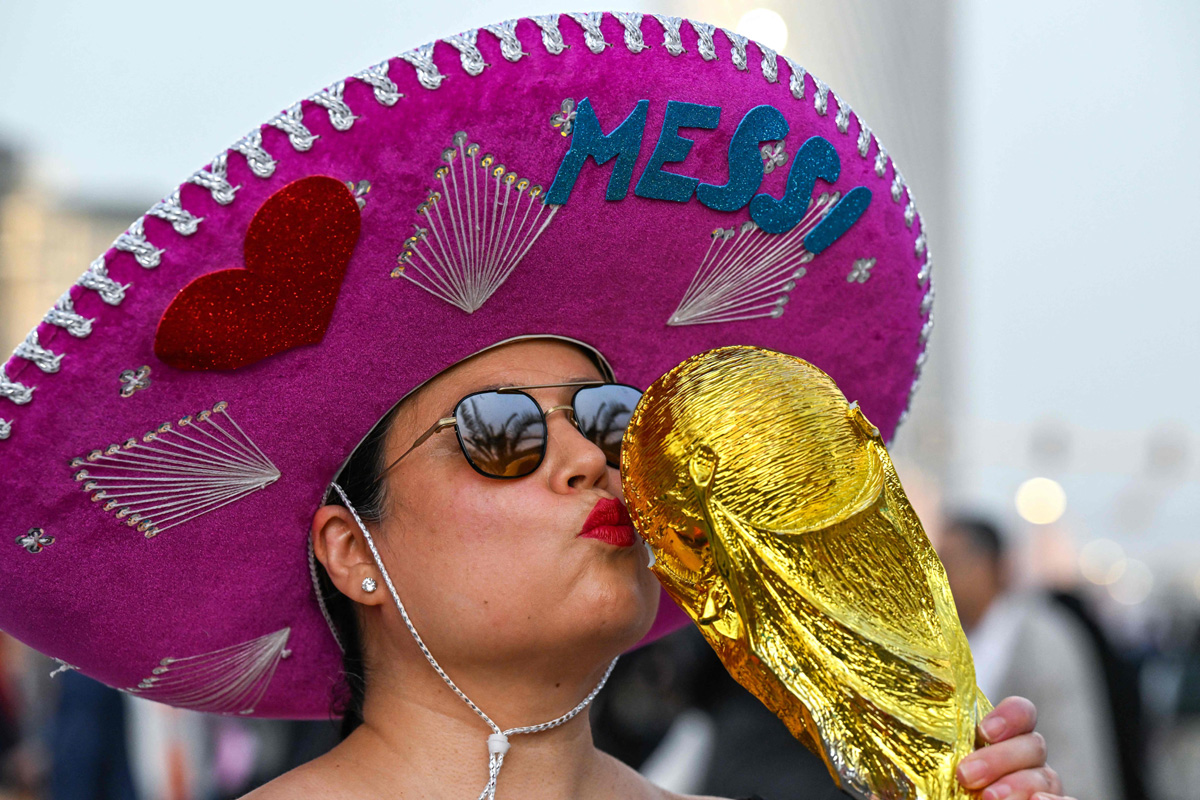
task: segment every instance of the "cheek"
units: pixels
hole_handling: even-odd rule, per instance
[[[411,580],[422,587],[422,595],[437,597],[439,603],[462,610],[482,607],[483,601],[495,597],[528,598],[563,568],[565,544],[571,539],[559,513],[557,520],[545,500],[514,484],[476,486],[469,480],[466,486],[431,488],[408,506],[403,531],[397,539],[405,553],[399,553]],[[489,608],[499,610],[500,603],[488,602]]]

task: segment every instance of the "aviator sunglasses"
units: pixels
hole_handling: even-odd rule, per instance
[[[559,411],[565,413],[581,434],[601,450],[610,466],[618,469],[622,441],[632,413],[642,395],[641,391],[631,386],[600,381],[576,382],[505,387],[468,394],[458,401],[451,416],[440,419],[420,436],[410,447],[381,473],[380,479],[414,450],[434,435],[450,427],[454,427],[461,450],[471,467],[484,476],[501,479],[527,477],[539,467],[545,455],[547,442],[547,416]],[[569,403],[544,410],[526,390],[578,386]]]

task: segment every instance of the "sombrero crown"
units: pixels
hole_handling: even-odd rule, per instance
[[[928,251],[910,191],[881,145],[844,102],[793,62],[736,34],[672,17],[587,13],[512,20],[431,43],[344,80],[279,114],[240,140],[134,223],[61,299],[0,372],[0,448],[10,545],[0,548],[1,626],[26,642],[114,686],[176,705],[218,712],[291,717],[324,716],[340,679],[339,650],[316,601],[306,555],[308,523],[330,479],[360,438],[396,400],[449,365],[502,340],[547,334],[585,343],[605,355],[619,380],[644,387],[687,356],[718,346],[743,343],[796,354],[824,369],[889,437],[910,402],[931,325]]]

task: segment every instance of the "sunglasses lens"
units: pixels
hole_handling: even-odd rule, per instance
[[[634,409],[641,397],[641,392],[629,386],[611,384],[580,389],[575,396],[574,407],[579,428],[583,435],[593,442],[605,453],[608,463],[615,467],[619,467],[620,450],[623,437]]]
[[[474,467],[482,473],[495,477],[520,477],[531,474],[539,465],[544,454],[546,441],[545,421],[537,404],[527,395],[510,393],[485,392],[464,398],[455,410],[458,437],[464,452]]]

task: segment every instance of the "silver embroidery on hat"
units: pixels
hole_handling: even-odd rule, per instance
[[[39,527],[29,528],[27,533],[16,537],[16,543],[32,554],[40,553],[47,546],[52,545],[55,541],[55,537],[47,535],[43,529]]]
[[[873,258],[860,258],[855,260],[850,271],[847,276],[846,282],[864,284],[871,276],[871,271],[878,259]]]
[[[146,364],[137,369],[127,369],[121,372],[118,379],[121,385],[120,392],[121,397],[129,399],[135,392],[143,390],[149,387],[151,382],[150,378],[151,368]]]
[[[79,338],[85,338],[90,335],[94,319],[85,318],[75,311],[74,304],[69,291],[63,293],[55,304],[47,313],[43,319],[45,323],[63,328],[72,336]]]
[[[470,75],[479,76],[488,65],[484,60],[476,45],[478,33],[477,28],[454,35],[443,40],[459,51],[462,68]]]
[[[367,180],[360,180],[356,183],[348,179],[345,184],[354,196],[357,204],[360,210],[366,207],[367,196],[371,188],[371,183]]]
[[[558,24],[559,14],[548,14],[546,15],[537,15],[530,18],[540,28],[541,32],[543,45],[548,52],[553,55],[561,54],[568,46],[564,42]]]
[[[502,56],[509,62],[518,62],[522,56],[527,55],[523,50],[520,42],[516,35],[516,29],[519,19],[511,19],[486,26],[482,29],[487,31],[500,40]]]
[[[604,38],[600,26],[604,16],[603,12],[571,12],[566,15],[573,19],[583,28],[585,36],[585,44],[592,53],[599,54],[610,45]]]
[[[775,168],[781,166],[787,162],[788,155],[785,148],[783,140],[774,142],[767,142],[760,147],[760,151],[763,162],[763,170],[764,174],[768,174],[774,171]]]
[[[74,478],[101,508],[149,538],[239,500],[274,483],[280,476],[279,470],[228,413],[228,404],[222,401],[209,410],[161,425],[152,431],[71,460]]]
[[[423,219],[405,243],[391,277],[407,279],[442,300],[473,314],[507,279],[555,216],[560,206],[548,206],[540,200],[543,188],[507,169],[493,154],[480,155],[480,145],[469,142],[465,130],[454,135],[453,145],[442,152],[443,165],[433,175],[441,189],[432,189],[416,211]]]
[[[806,272],[806,265],[814,256],[803,247],[804,238],[838,202],[841,193],[822,193],[809,207],[801,221],[787,233],[778,235],[766,234],[751,220],[735,228],[718,228],[712,232],[709,246],[683,298],[667,324],[674,326],[721,323],[767,317],[778,318],[783,314],[791,292]]]
[[[171,224],[176,233],[185,236],[194,234],[203,218],[197,217],[182,207],[181,202],[180,192],[177,188],[172,194],[157,203],[146,214],[161,219]]]
[[[643,16],[640,12],[623,12],[615,11],[611,13],[622,23],[625,30],[624,35],[624,42],[629,52],[638,53],[648,48],[645,42],[640,27]]]
[[[681,17],[654,14],[655,18],[659,21],[663,28],[664,32],[663,46],[673,56],[679,56],[686,52],[681,39],[681,26],[683,21]]]
[[[281,660],[288,658],[292,653],[285,648],[291,633],[289,626],[261,637],[195,656],[163,658],[137,686],[126,689],[129,693],[174,706],[214,713],[247,715],[252,713],[266,691]]]
[[[565,98],[560,107],[560,111],[556,112],[551,116],[550,121],[552,127],[559,128],[562,136],[569,136],[572,132],[577,115],[574,98]]]
[[[262,147],[262,132],[260,128],[256,128],[233,144],[230,149],[241,154],[245,158],[248,165],[255,176],[261,178],[268,178],[273,174],[277,163]]]
[[[199,170],[189,178],[188,182],[202,187],[209,191],[214,201],[222,205],[227,205],[233,202],[236,191],[241,187],[233,186],[227,179],[227,166],[228,152],[226,151],[217,156],[211,164],[208,170]]]
[[[36,328],[28,333],[24,341],[18,345],[14,351],[14,356],[33,362],[43,373],[56,373],[60,370],[63,354],[57,354],[45,348],[41,344]]]
[[[783,59],[789,68],[789,88],[794,98],[798,100],[804,100],[805,84],[804,80],[807,73],[804,67],[797,64],[784,55]]]
[[[103,302],[109,305],[118,305],[124,300],[129,284],[122,285],[110,278],[108,274],[105,258],[101,255],[95,259],[89,267],[77,281],[78,286],[97,292]]]
[[[0,397],[8,400],[17,405],[25,405],[31,401],[34,388],[9,378],[6,371],[6,365],[0,363]],[[7,439],[11,434],[11,422],[5,421],[3,427],[1,439]],[[14,351],[14,356],[28,358],[22,352],[22,348],[28,343],[28,339]],[[36,329],[30,332],[29,336],[36,338]],[[53,354],[49,355],[53,358]]]
[[[139,218],[123,233],[114,241],[113,248],[119,251],[127,252],[133,255],[140,266],[147,269],[156,268],[161,262],[161,255],[165,250],[156,247],[147,240],[144,230],[144,218]]]
[[[312,133],[303,123],[303,109],[301,103],[295,103],[269,120],[266,124],[281,131],[286,134],[293,149],[298,152],[308,151],[319,136]]]
[[[722,29],[722,31],[731,45],[731,59],[735,67],[740,71],[748,71],[748,64],[746,48],[749,41],[747,37],[741,35],[730,31],[726,29]]]
[[[357,117],[343,99],[345,85],[345,81],[339,81],[326,89],[313,95],[307,99],[327,110],[331,127],[338,131],[346,131],[350,129]]]
[[[716,29],[715,25],[689,20],[691,26],[697,35],[698,38],[697,45],[699,52],[703,60],[708,61],[715,60],[717,56],[713,37]]]
[[[422,87],[431,90],[437,89],[445,78],[438,70],[432,59],[435,43],[431,42],[404,53],[398,56],[413,66],[417,71],[418,80]]]
[[[389,62],[385,61],[355,74],[354,78],[371,86],[376,100],[380,104],[386,107],[390,107],[396,104],[403,95],[389,76]]]

